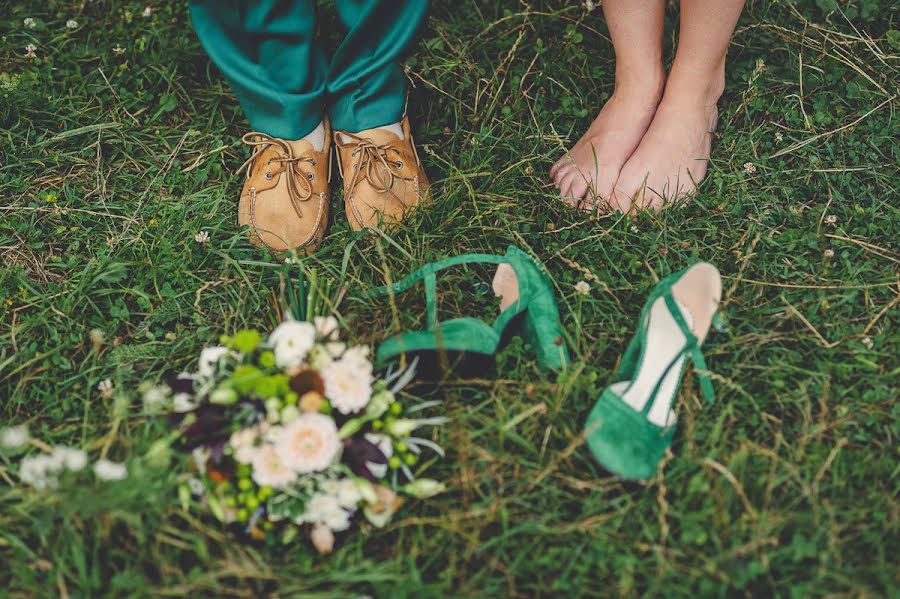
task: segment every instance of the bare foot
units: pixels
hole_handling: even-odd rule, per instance
[[[680,201],[693,192],[707,172],[713,134],[718,115],[715,103],[670,100],[668,93],[658,108],[655,116],[639,145],[623,167],[615,186],[613,201],[622,211],[649,209],[658,210],[664,206]]]
[[[617,83],[615,92],[604,105],[600,112],[587,131],[571,149],[554,164],[550,171],[551,178],[565,201],[592,209],[598,197],[616,209],[620,208],[612,202],[613,190],[621,169],[636,148],[650,125],[662,95],[665,78],[661,65],[658,74],[643,76],[641,81]]]

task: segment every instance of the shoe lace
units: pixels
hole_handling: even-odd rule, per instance
[[[341,145],[353,147],[351,157],[361,156],[349,184],[349,189],[354,189],[358,183],[365,179],[379,193],[389,194],[398,200],[402,202],[402,198],[393,191],[394,182],[398,179],[405,180],[412,180],[412,177],[407,177],[398,171],[403,167],[399,149],[389,144],[376,144],[372,140],[360,137],[351,133],[341,132],[340,135],[351,139],[353,141]],[[395,153],[397,160],[392,160],[389,152]],[[341,176],[345,175],[341,167]],[[384,168],[377,168],[380,164]]]
[[[295,156],[292,146],[282,139],[258,132],[249,132],[242,137],[242,142],[253,148],[251,156],[238,168],[238,172],[245,169],[247,179],[250,179],[253,165],[260,155],[271,146],[277,147],[281,153],[279,157],[268,160],[281,165],[277,170],[265,172],[266,179],[271,179],[275,176],[284,173],[287,180],[287,189],[289,197],[298,216],[302,216],[301,204],[309,200],[314,194],[312,183],[314,176],[312,172],[305,174],[299,169],[299,163],[307,163],[314,167],[317,163],[316,159],[307,155]],[[251,193],[256,193],[255,189],[251,189]]]

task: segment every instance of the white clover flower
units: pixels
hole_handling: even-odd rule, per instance
[[[582,280],[575,284],[574,288],[577,295],[584,296],[589,296],[591,288],[589,282]]]
[[[190,491],[192,495],[197,496],[203,495],[205,491],[205,487],[203,483],[200,479],[195,477],[192,477],[187,480],[187,484]]]
[[[150,6],[146,6],[143,10],[142,15],[144,18],[148,18],[152,16],[153,10]]]
[[[311,323],[291,320],[287,320],[276,327],[269,336],[268,342],[273,348],[277,367],[284,369],[292,369],[301,366],[305,357],[314,344],[315,340],[315,328]]]
[[[42,454],[35,456],[27,456],[22,460],[20,465],[19,476],[22,482],[38,490],[53,489],[58,486],[58,475],[61,469],[61,464],[59,458],[52,458],[50,455]]]
[[[23,449],[30,442],[30,437],[28,429],[26,425],[21,425],[17,426],[5,427],[0,430],[0,449],[11,451],[17,451]]]
[[[391,438],[385,435],[372,433],[368,433],[364,435],[366,440],[375,445],[388,461],[393,455],[393,444]],[[365,466],[376,478],[381,479],[387,474],[388,467],[387,463],[383,464],[378,464],[371,462],[366,462]]]
[[[252,462],[252,478],[259,486],[268,486],[274,488],[282,488],[293,482],[297,477],[296,472],[286,464],[281,458],[273,445],[263,445],[256,453]]]
[[[36,27],[36,23],[34,19],[30,17],[23,19],[23,24],[26,28],[31,29],[35,28]]]
[[[833,225],[837,223],[837,219],[836,215],[830,214],[825,217],[824,220],[827,224]]]
[[[830,259],[834,257],[835,253],[833,249],[829,248],[827,248],[824,252],[824,256],[826,259]]]
[[[298,473],[307,473],[321,471],[332,465],[338,456],[341,447],[336,425],[330,417],[319,413],[304,413],[282,429],[275,443],[275,450],[282,462]]]
[[[208,232],[204,230],[202,230],[195,235],[194,240],[198,243],[202,245],[206,244],[210,240],[210,236]]]
[[[313,322],[319,339],[337,340],[338,336],[339,326],[337,319],[333,316],[322,317],[321,315],[313,318]]]
[[[245,464],[249,464],[253,462],[259,452],[259,448],[256,443],[259,436],[257,430],[253,428],[246,428],[234,432],[230,437],[229,444],[232,448],[234,452],[234,458],[238,463]]]
[[[53,460],[57,462],[65,469],[72,472],[78,472],[82,470],[86,467],[88,460],[86,452],[80,449],[63,446],[58,446],[53,449],[51,456]]]
[[[98,479],[104,481],[120,481],[126,479],[128,475],[126,465],[105,459],[101,459],[93,464],[93,470]]]
[[[585,0],[584,3],[584,8],[586,12],[590,12],[594,11],[597,7],[597,3],[593,0]]]
[[[114,389],[114,385],[111,380],[107,378],[103,380],[98,383],[97,388],[103,397],[107,398],[111,397]]]
[[[779,130],[777,133],[776,131],[774,138],[776,143],[781,143],[783,140],[783,135]]]
[[[329,527],[321,523],[317,523],[313,527],[310,534],[311,541],[316,549],[322,556],[330,553],[333,551],[335,539],[333,532]]]
[[[874,346],[874,342],[871,337],[867,336],[861,340],[861,343],[868,349],[872,349]]]
[[[113,53],[118,56],[120,56],[126,52],[126,49],[119,44],[117,44],[113,49]]]
[[[744,172],[750,174],[756,173],[757,171],[757,166],[750,162],[748,162],[743,165]]]
[[[79,25],[77,21],[73,19],[71,19],[66,22],[66,28],[70,29],[74,29],[78,28],[78,24]]]
[[[28,44],[25,48],[26,53],[24,58],[35,58],[37,57],[36,53],[37,47],[33,44]]]
[[[216,368],[224,357],[231,353],[226,347],[220,346],[205,347],[201,352],[198,361],[198,374],[203,377],[207,378],[215,376]]]
[[[325,386],[325,394],[335,409],[345,415],[360,411],[365,408],[372,396],[373,370],[371,362],[367,359],[367,348],[359,346],[346,350],[340,360],[334,361],[323,369],[321,373]]]

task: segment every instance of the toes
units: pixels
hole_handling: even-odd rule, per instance
[[[632,205],[632,201],[630,197],[620,189],[615,189],[609,194],[608,204],[612,210],[626,214],[631,210]]]
[[[553,181],[557,188],[561,187],[561,183],[565,178],[567,174],[571,169],[571,165],[570,165],[564,163],[554,167],[557,169],[551,175]]]

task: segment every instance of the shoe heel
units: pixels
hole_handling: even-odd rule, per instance
[[[524,331],[526,338],[532,345],[537,356],[539,365],[545,370],[562,371],[568,366],[570,360],[566,344],[559,323],[542,317],[536,316],[536,312],[530,309],[525,310]]]

